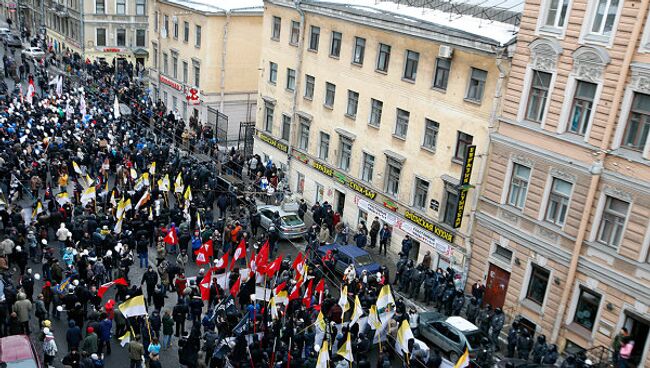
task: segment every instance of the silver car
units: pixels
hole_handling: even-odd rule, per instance
[[[279,223],[280,225],[278,230],[280,238],[285,239],[293,239],[303,237],[307,234],[307,227],[304,222],[300,218],[296,212],[283,210],[281,206],[263,205],[258,207],[261,219],[261,227],[267,230],[274,223],[273,219],[276,217],[275,213],[277,212],[280,218]]]

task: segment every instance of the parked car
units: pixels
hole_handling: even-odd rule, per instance
[[[345,271],[350,264],[354,264],[358,276],[360,276],[365,269],[369,275],[373,275],[381,270],[381,265],[374,261],[368,252],[363,249],[353,245],[328,244],[319,247],[317,252],[321,259],[330,249],[334,255],[334,272],[341,274]]]
[[[29,47],[25,49],[20,52],[27,57],[33,59],[40,59],[44,57],[45,53],[41,48],[37,47]]]
[[[1,36],[4,44],[9,47],[22,48],[22,43],[21,39],[17,36],[13,34],[5,34]]]
[[[27,335],[12,335],[0,339],[0,367],[5,368],[41,368],[43,367],[35,348]]]
[[[484,335],[474,324],[461,317],[457,316],[447,317],[440,313],[436,312],[421,312],[418,328],[419,335],[436,346],[441,351],[447,355],[450,361],[456,362],[467,347],[471,358],[475,358],[480,347],[481,341]]]
[[[2,36],[6,34],[10,34],[12,33],[10,29],[6,28],[0,28],[0,36]]]
[[[302,219],[300,219],[297,212],[291,211],[285,211],[282,206],[262,205],[257,207],[261,217],[261,227],[267,230],[274,223],[273,221],[276,211],[279,215],[280,219],[279,234],[281,239],[292,239],[304,237],[307,232],[307,227]]]

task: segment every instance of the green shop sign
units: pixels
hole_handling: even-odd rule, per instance
[[[357,192],[370,199],[374,200],[378,194],[371,189],[362,185],[351,179],[344,174],[337,171],[333,169],[328,166],[316,161],[312,160],[312,167],[318,171],[325,175],[333,178],[342,184]]]

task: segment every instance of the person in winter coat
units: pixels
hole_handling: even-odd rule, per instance
[[[370,242],[369,247],[371,248],[375,248],[377,244],[377,240],[381,226],[380,222],[378,217],[375,217],[372,222],[371,225],[369,233],[370,237]]]
[[[491,323],[492,313],[493,315],[491,304],[486,304],[484,308],[480,311],[478,316],[477,321],[479,328],[483,333],[484,335],[488,336]]]
[[[384,224],[384,225],[379,235],[380,242],[379,251],[380,256],[383,248],[383,253],[385,257],[387,253],[387,249],[390,244],[392,233],[387,224]]]
[[[29,325],[30,313],[32,309],[32,304],[26,297],[24,293],[20,292],[17,296],[17,300],[12,307],[12,311],[16,313],[18,321],[22,328],[22,333],[29,335],[30,331]]]
[[[464,305],[465,300],[465,296],[463,292],[461,291],[457,291],[456,295],[454,298],[452,305],[452,316],[459,316]]]
[[[188,263],[189,259],[188,255],[187,254],[186,249],[181,249],[181,251],[178,255],[176,259],[178,265],[183,269],[185,269]]]
[[[35,315],[38,319],[39,323],[39,326],[42,326],[42,323],[44,320],[49,318],[49,312],[46,307],[43,294],[39,294],[37,299],[34,305],[35,305]]]
[[[171,347],[171,342],[174,331],[174,320],[172,317],[171,313],[167,308],[164,312],[162,319],[162,350],[166,350]]]
[[[401,252],[402,253],[408,256],[412,247],[412,240],[411,240],[409,235],[406,235],[402,241],[402,245]]]
[[[548,348],[548,349],[542,360],[542,364],[554,365],[557,361],[559,354],[557,349],[557,345],[553,344],[551,344]]]
[[[111,333],[113,322],[105,312],[100,315],[101,321],[99,324],[99,340],[98,353],[100,354],[106,349],[106,354],[111,354],[111,346],[110,342],[111,338]]]
[[[140,336],[136,335],[134,340],[130,340],[128,347],[128,354],[130,361],[130,368],[140,368],[142,364],[142,358],[145,354],[145,350],[143,344],[139,342]]]
[[[507,350],[506,357],[511,358],[515,357],[515,351],[517,344],[520,331],[519,330],[519,323],[515,320],[511,325],[511,326],[508,332],[507,341]]]
[[[328,227],[326,226],[322,226],[319,233],[318,239],[321,244],[325,244],[329,241],[330,237],[330,232]]]
[[[94,327],[88,327],[86,336],[83,340],[81,347],[82,351],[86,352],[88,354],[98,353],[98,336],[94,331]]]
[[[158,282],[158,274],[153,268],[153,266],[149,265],[146,272],[142,275],[141,284],[142,285],[146,283],[147,297],[147,302],[151,304],[152,300],[155,288]]]
[[[466,309],[466,318],[469,322],[474,323],[476,322],[477,317],[480,310],[480,306],[479,306],[475,297],[472,297]]]
[[[55,357],[58,351],[58,349],[54,337],[49,328],[43,328],[44,336],[44,340],[42,346],[44,357],[44,362],[46,366],[53,365]]]
[[[631,366],[630,359],[632,357],[632,353],[634,346],[635,342],[631,338],[630,336],[625,336],[621,341],[621,348],[619,352],[619,355],[616,368],[627,368]]]
[[[505,316],[501,308],[496,308],[494,314],[490,323],[491,331],[491,336],[490,334],[491,341],[496,351],[500,351],[499,342],[499,337],[504,325],[505,321]]]
[[[185,320],[188,313],[189,309],[187,305],[185,305],[184,300],[179,298],[178,303],[174,306],[172,315],[175,322],[175,336],[178,337],[185,334]]]
[[[517,341],[517,346],[518,358],[521,359],[528,360],[530,351],[533,345],[533,341],[527,329],[523,328]]]
[[[537,337],[537,338],[532,350],[531,359],[533,363],[540,364],[548,349],[546,342],[546,337],[542,334]]]
[[[75,320],[70,320],[68,324],[69,326],[66,332],[66,340],[68,347],[68,351],[72,351],[74,349],[78,349],[81,341],[82,341],[82,335],[80,327],[76,325]]]
[[[158,310],[154,310],[149,317],[150,324],[151,330],[153,334],[156,338],[160,338],[160,331],[162,324],[160,313]]]
[[[174,279],[174,286],[175,286],[179,301],[183,296],[183,292],[187,286],[187,280],[183,272],[180,272]]]

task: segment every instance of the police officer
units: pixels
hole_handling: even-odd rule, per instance
[[[510,328],[508,332],[507,341],[507,349],[506,358],[513,358],[515,355],[515,351],[517,344],[520,331],[519,330],[519,325],[518,321],[513,321]]]
[[[480,310],[480,306],[477,301],[476,297],[472,297],[467,307],[466,312],[466,318],[469,322],[474,323],[476,323],[476,320]]]
[[[537,338],[532,351],[532,356],[531,358],[534,363],[540,364],[542,360],[548,349],[545,335],[541,334]]]
[[[496,308],[494,315],[491,321],[491,337],[492,343],[496,351],[500,351],[499,342],[499,336],[504,325],[505,320],[505,316],[501,308]]]

